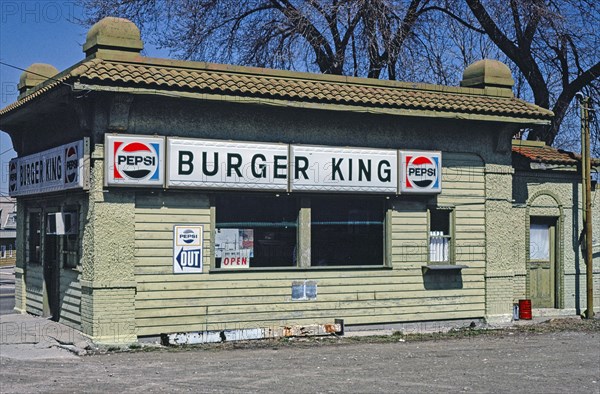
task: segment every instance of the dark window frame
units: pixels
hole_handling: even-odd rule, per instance
[[[209,266],[212,273],[293,270],[341,270],[364,269],[388,269],[392,268],[391,259],[391,218],[393,209],[391,196],[381,195],[355,194],[321,194],[315,193],[309,194],[301,193],[249,192],[223,191],[210,193],[210,222],[213,238],[210,243],[210,255]],[[295,260],[293,264],[288,266],[254,267],[235,269],[218,267],[215,251],[215,242],[214,237],[217,229],[218,199],[221,195],[268,197],[285,196],[296,200],[296,227],[296,243]],[[310,218],[312,200],[320,198],[351,199],[368,199],[379,202],[383,220],[381,233],[382,235],[381,262],[376,264],[356,265],[347,264],[341,265],[318,266],[312,265],[312,261],[303,256],[301,250],[304,245],[302,239],[307,240],[312,253],[311,237],[312,227]],[[308,217],[304,214],[308,209]]]
[[[43,237],[45,229],[44,228],[44,214],[42,208],[31,208],[26,210],[26,254],[26,263],[29,264],[41,265],[42,263]],[[36,245],[33,245],[34,239],[32,233],[33,228],[32,225],[32,215],[37,215],[37,233],[36,235],[37,241]],[[35,253],[36,257],[32,259],[32,246],[37,246],[38,249]]]
[[[311,201],[311,267],[338,267],[342,268],[365,267],[385,267],[388,259],[386,246],[387,220],[387,200],[379,196],[359,195],[337,196],[324,195],[322,196],[312,196]],[[314,240],[321,237],[316,230],[325,231],[324,226],[329,226],[334,231],[338,230],[342,236],[359,237],[359,239],[349,240],[345,248],[356,254],[364,253],[364,256],[360,257],[357,264],[338,262],[335,257],[327,257],[340,251],[321,252],[317,255],[317,247]],[[320,222],[328,216],[326,212],[326,203],[334,204],[329,209],[334,212],[336,203],[345,205],[349,210],[344,212],[346,219],[341,216],[339,222],[334,221],[330,224]],[[376,252],[371,239],[364,240],[363,237],[372,238],[378,236],[377,243],[381,242],[380,250]],[[352,211],[359,216],[354,221],[350,220]],[[367,214],[366,220],[360,220],[363,213]],[[374,228],[382,226],[378,235]],[[325,208],[323,212],[314,212],[320,208]],[[370,254],[375,254],[374,258],[366,257]],[[344,260],[353,259],[350,255]],[[325,205],[318,208],[318,203]],[[331,258],[331,264],[326,261]],[[324,217],[316,218],[319,214]],[[325,244],[320,247],[327,248]],[[343,239],[338,241],[343,243]],[[380,215],[380,218],[375,217]]]
[[[427,262],[431,265],[456,265],[456,255],[455,251],[456,247],[455,230],[456,225],[455,224],[455,207],[451,206],[433,206],[428,208],[427,216],[428,220],[427,237]],[[448,258],[445,260],[433,260],[431,255],[432,241],[435,238],[439,238],[448,240]],[[439,228],[433,228],[435,222],[439,220],[438,218],[433,219],[432,215],[438,215],[442,216],[443,215],[447,215],[447,227],[448,229],[447,234],[433,236],[431,231],[440,231]]]
[[[293,269],[298,267],[297,251],[299,226],[300,199],[296,196],[285,193],[262,194],[254,193],[224,193],[215,194],[211,198],[211,223],[213,239],[211,243],[211,268],[220,271],[225,271],[273,269]],[[246,268],[224,268],[220,266],[222,257],[216,257],[216,234],[219,229],[253,230],[253,259],[263,259],[263,261],[254,261],[255,266],[250,265]],[[250,205],[254,204],[255,212],[250,211],[246,219],[229,219],[229,221],[220,221],[219,205],[229,202],[234,206],[240,205],[245,198]],[[284,212],[282,216],[290,216],[279,221],[275,213],[268,213],[269,219],[262,221],[251,217],[256,211],[269,206],[269,199],[271,205],[279,198],[288,212]],[[234,213],[226,213],[225,218]],[[261,203],[263,198],[265,203]]]
[[[82,244],[82,232],[83,228],[81,218],[81,210],[79,205],[67,205],[62,208],[62,212],[74,212],[77,219],[77,228],[75,234],[68,234],[60,236],[62,239],[60,240],[61,246],[60,246],[62,265],[63,269],[79,270],[81,266]]]

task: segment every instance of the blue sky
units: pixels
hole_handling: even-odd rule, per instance
[[[38,1],[34,0],[26,1],[13,1],[1,0],[0,5],[0,61],[22,68],[26,68],[33,63],[48,63],[60,70],[65,69],[84,58],[82,48],[88,28],[77,23],[77,19],[81,18],[83,10],[75,1]],[[16,101],[18,95],[17,86],[22,71],[8,67],[0,64],[0,109]],[[9,137],[5,132],[0,131],[0,194],[5,195],[7,191],[8,165],[9,160],[16,155]],[[169,54],[147,45],[144,53],[149,56],[164,57]]]

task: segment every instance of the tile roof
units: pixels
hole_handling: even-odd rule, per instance
[[[123,86],[219,95],[316,103],[345,105],[349,110],[367,107],[472,114],[492,115],[503,117],[549,120],[553,115],[551,111],[512,97],[504,97],[473,93],[474,89],[442,87],[431,85],[409,84],[375,80],[317,75],[240,67],[222,66],[196,62],[159,62],[139,61],[123,62],[95,59],[85,61],[57,77],[61,82],[72,81],[95,85]],[[0,115],[4,115],[56,86],[60,83],[55,80],[22,99],[1,110]]]
[[[542,163],[564,165],[575,165],[581,161],[581,155],[547,146],[530,146],[522,145],[520,146],[512,146],[512,150],[513,154],[520,156],[533,162]],[[592,158],[592,165],[596,166],[600,165],[600,159]]]

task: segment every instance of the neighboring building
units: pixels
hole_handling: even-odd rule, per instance
[[[16,255],[16,200],[10,197],[0,196],[0,259],[13,259]]]
[[[581,314],[586,308],[586,269],[581,250],[583,226],[581,216],[581,173],[578,169],[581,163],[581,156],[546,146],[543,142],[521,141],[513,141],[513,163],[515,170],[513,181],[513,194],[515,202],[511,221],[519,228],[524,229],[525,237],[521,237],[515,246],[517,250],[525,251],[525,260],[516,260],[513,269],[515,273],[513,285],[521,295],[532,299],[532,304],[538,308],[558,308],[562,314]],[[600,259],[600,218],[597,205],[600,197],[594,181],[592,196],[592,210],[594,277],[594,290],[600,289],[600,275],[598,275],[598,263]],[[591,162],[596,173],[600,167],[600,160],[595,159]]]
[[[90,28],[84,48],[86,59],[61,73],[50,65],[35,64],[21,77],[19,101],[0,111],[1,128],[9,133],[20,158],[11,162],[11,193],[18,198],[17,233],[16,310],[51,317],[78,329],[99,342],[129,342],[139,337],[175,333],[232,330],[243,336],[258,329],[329,323],[342,318],[347,326],[471,319],[510,323],[514,302],[535,295],[535,313],[575,314],[585,298],[577,289],[583,268],[570,226],[581,226],[577,202],[577,179],[571,162],[566,171],[532,169],[511,147],[511,137],[523,127],[549,124],[552,112],[513,97],[510,70],[501,63],[485,59],[466,68],[460,88],[150,58],[139,55],[143,46],[137,26],[123,19],[106,18]],[[529,239],[543,240],[545,234],[557,242],[550,301],[532,290],[532,267]],[[543,216],[553,217],[532,231],[529,222]]]

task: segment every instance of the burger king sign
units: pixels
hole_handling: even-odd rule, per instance
[[[400,194],[419,193],[424,194],[441,193],[441,152],[405,151],[401,151],[400,189]]]

